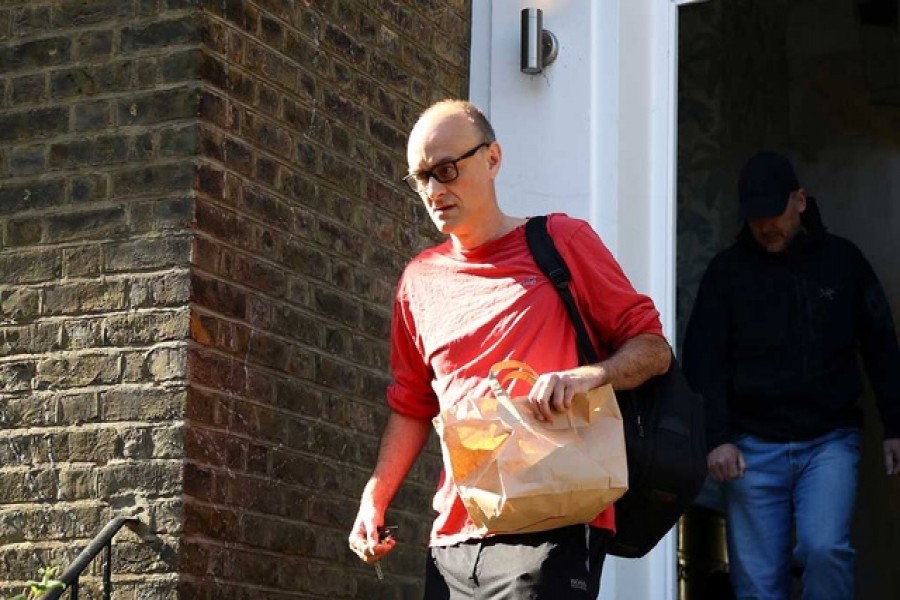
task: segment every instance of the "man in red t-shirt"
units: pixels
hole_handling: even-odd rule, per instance
[[[368,563],[375,563],[394,548],[395,539],[380,540],[377,533],[392,498],[424,446],[438,412],[464,398],[491,395],[487,377],[489,366],[508,358],[525,362],[542,374],[528,395],[538,419],[568,410],[573,395],[607,384],[627,390],[668,369],[672,350],[662,336],[659,315],[649,298],[636,292],[609,251],[587,223],[557,213],[548,218],[548,230],[572,274],[572,290],[596,347],[614,349],[597,364],[579,366],[573,327],[558,294],[531,258],[524,236],[524,219],[503,214],[497,200],[495,182],[503,156],[491,125],[477,107],[465,101],[447,100],[433,105],[420,116],[409,137],[407,184],[419,195],[438,230],[449,236],[445,242],[420,254],[409,263],[400,280],[394,302],[391,338],[392,382],[386,393],[391,410],[382,440],[376,467],[362,494],[359,511],[349,538],[350,548]],[[607,536],[614,530],[613,509],[607,509],[590,523],[535,533],[489,535],[468,517],[446,465],[433,504],[437,514],[430,540],[430,559],[426,569],[426,598],[596,598]]]

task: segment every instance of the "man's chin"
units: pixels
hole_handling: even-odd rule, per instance
[[[445,217],[441,215],[431,214],[431,218],[437,230],[442,233],[448,235],[455,229],[455,219]]]
[[[778,253],[783,251],[787,245],[784,237],[774,236],[761,239],[757,236],[756,242],[761,246],[769,253]]]

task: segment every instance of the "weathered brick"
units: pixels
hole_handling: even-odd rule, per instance
[[[209,64],[214,62],[207,58],[199,48],[190,48],[181,51],[169,53],[159,59],[159,69],[161,81],[169,83],[185,81],[192,81],[198,79],[201,71],[207,74],[213,73],[207,69]]]
[[[157,499],[151,506],[151,519],[150,526],[152,530],[158,534],[179,534],[183,529],[183,501],[180,497],[173,499]],[[187,474],[186,471],[182,476],[186,478]]]
[[[10,79],[10,99],[12,104],[36,103],[47,99],[47,79],[45,73],[36,73]]]
[[[152,458],[153,450],[152,440],[149,429],[136,427],[133,426],[120,432],[121,444],[121,453],[124,458],[133,459],[147,459]]]
[[[50,207],[60,204],[64,197],[65,191],[65,182],[61,179],[45,179],[13,184],[0,184],[0,216],[11,215],[30,209],[37,209]]]
[[[146,354],[144,362],[144,370],[150,375],[154,381],[165,381],[182,379],[185,375],[187,360],[187,354],[184,347],[158,347]]]
[[[98,488],[101,498],[106,498],[124,493],[139,492],[151,497],[168,495],[179,492],[181,479],[180,475],[181,463],[177,460],[156,460],[152,461],[130,461],[108,465],[98,469]]]
[[[223,129],[227,129],[235,123],[235,118],[239,113],[235,112],[225,99],[206,90],[201,90],[200,95],[198,113],[201,119],[205,122],[209,122],[218,126]]]
[[[50,146],[48,162],[51,168],[71,168],[87,165],[104,164],[115,164],[127,160],[128,138],[120,135],[108,135],[90,138],[84,138],[72,141],[55,143]]]
[[[67,108],[61,107],[51,107],[47,108],[38,108],[16,113],[6,112],[0,114],[0,141],[11,141],[39,139],[60,134],[67,131],[69,124],[69,112]]]
[[[197,150],[198,144],[198,128],[196,124],[181,127],[166,129],[160,132],[160,152],[161,156],[187,156],[192,155]]]
[[[162,80],[159,67],[159,58],[154,56],[149,57],[142,57],[134,60],[133,75],[133,83],[135,88],[149,88],[158,85]]]
[[[286,34],[284,50],[285,54],[299,64],[308,69],[321,70],[327,68],[329,61],[327,54],[316,44],[306,37],[295,31],[291,31]]]
[[[109,185],[108,176],[104,174],[89,174],[87,175],[74,175],[71,179],[71,190],[69,198],[72,204],[79,204],[93,202],[105,199],[109,197]]]
[[[0,64],[3,64],[5,69],[11,71],[59,65],[67,63],[70,59],[72,42],[68,37],[54,37],[25,42],[16,46],[10,46],[0,49]]]
[[[58,490],[57,499],[64,501],[74,501],[91,499],[94,495],[97,483],[97,476],[95,468],[82,466],[74,467],[65,467],[60,469],[58,475]]]
[[[113,173],[112,178],[112,193],[118,197],[134,195],[153,194],[172,192],[183,192],[192,188],[194,176],[194,166],[187,162],[177,163],[129,168]]]
[[[22,326],[0,325],[0,356],[8,356],[20,354],[34,354],[61,349],[60,338],[60,324],[41,322]]]
[[[289,158],[291,153],[292,139],[288,131],[268,120],[255,115],[249,115],[246,121],[246,128],[245,132],[249,141],[254,142],[259,146],[264,148],[269,152],[279,155],[284,158]]]
[[[368,55],[366,48],[351,37],[343,30],[339,24],[333,24],[329,23],[324,29],[322,36],[323,41],[337,51],[342,58],[353,64],[357,64],[364,63]]]
[[[76,37],[76,57],[81,61],[87,61],[107,59],[112,53],[113,36],[112,31],[106,30],[93,30],[82,33]]]
[[[190,240],[185,237],[166,237],[158,238],[136,239],[108,244],[104,246],[106,272],[114,273],[156,269],[157,270],[179,265],[186,265],[189,259]]]
[[[59,242],[76,240],[118,237],[128,232],[128,224],[124,207],[113,208],[70,213],[50,216],[45,219],[46,234],[49,239]]]
[[[224,141],[225,136],[222,132],[205,127],[200,129],[198,137],[198,147],[200,152],[207,158],[220,162],[224,162],[225,158]]]
[[[102,250],[99,244],[79,246],[63,250],[63,273],[65,277],[94,277],[100,274],[102,270]]]
[[[121,45],[122,51],[127,52],[149,48],[174,46],[198,42],[198,21],[195,14],[191,14],[184,17],[151,23],[146,25],[127,27],[121,31]]]
[[[121,367],[119,357],[114,355],[106,354],[83,354],[64,358],[50,358],[39,361],[36,368],[35,379],[35,385],[37,389],[48,389],[50,386],[68,388],[102,384],[113,384],[119,380]]]
[[[384,121],[379,119],[371,119],[369,125],[370,130],[375,140],[390,148],[399,149],[404,147],[406,142],[406,135]]]
[[[120,125],[128,125],[156,123],[193,117],[197,115],[199,109],[200,97],[198,90],[192,86],[183,86],[177,88],[152,92],[128,98],[122,98],[117,101],[117,120]]]
[[[131,281],[129,288],[128,305],[133,308],[152,306],[164,307],[169,306],[178,306],[187,302],[190,296],[190,279],[187,273],[176,271],[160,275],[156,274],[142,278],[136,278]]]
[[[58,398],[55,408],[55,412],[58,417],[58,421],[62,423],[77,424],[93,422],[97,421],[99,416],[98,401],[96,394],[92,393],[83,393],[81,394],[70,394]]]
[[[0,504],[23,504],[33,501],[36,490],[46,490],[51,493],[56,490],[57,476],[56,471],[46,470],[38,470],[17,468],[13,470],[0,469]]]
[[[221,274],[230,280],[239,281],[246,286],[264,291],[277,296],[283,295],[287,288],[287,280],[285,272],[264,261],[253,258],[249,258],[241,254],[225,252],[222,257]]]
[[[153,458],[181,458],[185,457],[183,440],[184,432],[182,426],[173,426],[175,427],[155,428],[148,430],[150,437],[150,456]]]
[[[77,319],[65,321],[61,329],[61,335],[57,335],[57,339],[54,345],[69,350],[78,350],[99,347],[102,343],[101,324],[99,319]]]
[[[20,251],[13,254],[0,254],[0,273],[4,274],[4,283],[13,283],[24,284],[50,281],[59,278],[62,272],[61,253],[54,249],[29,251]]]
[[[34,245],[39,243],[43,236],[43,220],[39,218],[28,218],[24,219],[11,219],[7,225],[7,233],[5,241],[7,246],[21,246]]]
[[[29,175],[41,173],[44,169],[46,164],[46,148],[43,146],[27,146],[12,149],[9,161],[9,167],[12,175]]]
[[[125,15],[129,10],[128,3],[123,3],[118,0],[92,0],[88,3],[81,0],[64,0],[56,4],[53,17],[53,24],[58,27],[69,27],[103,23]]]
[[[101,392],[99,396],[100,415],[103,421],[169,421],[181,419],[185,409],[186,395],[184,390],[179,388],[170,389],[139,387],[128,387]]]
[[[80,427],[70,431],[67,437],[69,445],[69,459],[73,462],[84,462],[100,464],[105,464],[112,460],[124,457],[122,446],[123,444],[119,432],[110,428]]]
[[[68,461],[68,442],[66,433],[24,434],[8,439],[6,444],[0,446],[0,462],[5,465],[29,465],[62,462]]]
[[[49,286],[44,289],[43,314],[50,315],[96,313],[112,310],[122,310],[128,306],[126,299],[127,286],[126,282],[119,280],[108,280],[104,281],[87,281]]]
[[[203,277],[195,276],[192,281],[193,285],[193,297],[196,302],[205,307],[235,318],[245,318],[247,303],[246,294],[241,290],[221,281],[208,279]]]
[[[17,37],[26,37],[45,32],[50,29],[50,7],[47,6],[39,7],[27,7],[12,10],[12,34]]]
[[[264,156],[256,156],[256,180],[271,187],[275,186],[278,180],[279,167],[277,162]]]
[[[40,295],[38,289],[28,288],[19,288],[12,290],[0,290],[0,318],[5,321],[20,322],[30,321],[39,315],[39,311]]]
[[[107,344],[115,346],[126,346],[149,345],[165,341],[186,340],[189,332],[187,310],[161,312],[131,313],[106,317],[103,322],[103,338]]]
[[[74,129],[79,132],[93,131],[107,128],[112,124],[111,115],[111,106],[109,102],[105,100],[97,101],[79,104],[74,107],[74,117],[73,121]]]
[[[168,230],[183,230],[189,226],[193,217],[194,200],[189,197],[174,199],[151,200],[143,202],[136,202],[130,205],[130,219],[132,231],[138,234]],[[189,256],[185,255],[185,262]]]
[[[359,377],[358,370],[354,367],[330,357],[322,356],[318,356],[316,362],[316,369],[315,378],[316,382],[327,387],[348,392],[354,392],[358,390],[359,386]]]
[[[246,62],[247,66],[254,66],[260,74],[270,81],[285,89],[293,91],[297,86],[297,77],[296,66],[289,61],[265,47],[251,42],[247,51]]]
[[[108,92],[128,90],[134,87],[135,73],[135,63],[130,60],[117,60],[95,65],[71,68],[52,72],[50,76],[50,98],[63,99],[80,96],[90,96]]]
[[[230,138],[225,138],[223,145],[223,158],[226,166],[238,173],[247,177],[253,177],[253,152],[249,146],[238,142]]]
[[[245,387],[245,373],[236,361],[218,356],[192,348],[189,352],[189,374],[193,382],[215,389],[234,391],[240,393]]]

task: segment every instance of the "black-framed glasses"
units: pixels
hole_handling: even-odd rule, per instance
[[[451,182],[458,178],[459,174],[457,163],[472,156],[483,147],[490,146],[491,142],[481,142],[480,144],[454,159],[448,160],[440,163],[429,170],[411,173],[404,177],[403,179],[414,193],[419,193],[425,190],[429,181],[432,177],[437,181],[443,184]]]

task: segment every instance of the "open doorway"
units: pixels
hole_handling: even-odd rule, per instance
[[[895,323],[900,322],[900,97],[900,30],[897,0],[714,0],[681,7],[679,17],[677,322],[681,340],[701,276],[712,255],[732,242],[738,228],[736,191],[739,168],[754,151],[766,148],[784,153],[793,160],[802,184],[817,199],[827,229],[855,242],[871,262],[891,301]],[[885,600],[900,597],[900,572],[896,568],[896,556],[900,555],[900,481],[884,477],[880,423],[873,399],[868,394],[862,400],[866,421],[853,540],[857,551],[856,599]],[[720,531],[714,521],[698,519],[693,527],[687,518],[683,538],[690,540],[699,564],[688,570],[696,579],[722,572]],[[706,600],[697,581],[691,586],[679,585],[682,600]]]

